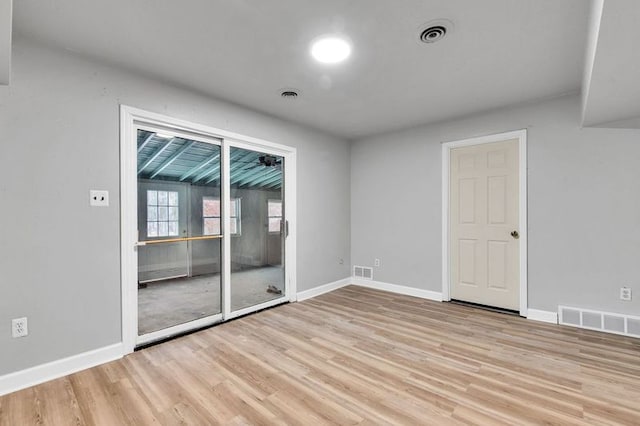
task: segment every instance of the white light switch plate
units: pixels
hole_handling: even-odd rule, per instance
[[[109,192],[106,190],[90,190],[90,206],[101,207],[105,207],[109,206]]]

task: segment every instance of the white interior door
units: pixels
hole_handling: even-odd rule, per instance
[[[451,298],[464,301],[513,310],[520,310],[519,231],[519,139],[450,149],[450,235],[450,256]]]

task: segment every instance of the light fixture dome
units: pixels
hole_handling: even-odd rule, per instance
[[[338,36],[323,36],[316,39],[311,46],[311,55],[319,62],[329,64],[339,63],[347,59],[351,53],[351,44],[346,40]]]

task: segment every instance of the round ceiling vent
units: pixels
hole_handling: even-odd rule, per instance
[[[292,100],[293,100],[297,99],[299,95],[299,91],[298,91],[294,89],[282,89],[280,92],[280,96],[285,99]]]
[[[433,26],[423,30],[420,36],[421,41],[425,43],[433,43],[438,41],[445,36],[447,31],[446,27],[440,26]]]
[[[439,41],[443,39],[453,28],[453,24],[447,20],[441,19],[439,20],[431,21],[421,27],[421,30],[419,34],[419,38],[421,42],[426,43],[434,43]]]

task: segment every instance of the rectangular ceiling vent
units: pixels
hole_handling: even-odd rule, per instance
[[[354,274],[353,272],[354,277],[368,280],[372,280],[373,278],[373,270],[371,267],[359,266],[354,266]]]
[[[630,315],[606,312],[565,306],[559,306],[558,311],[559,324],[616,334],[640,338],[640,317]]]

